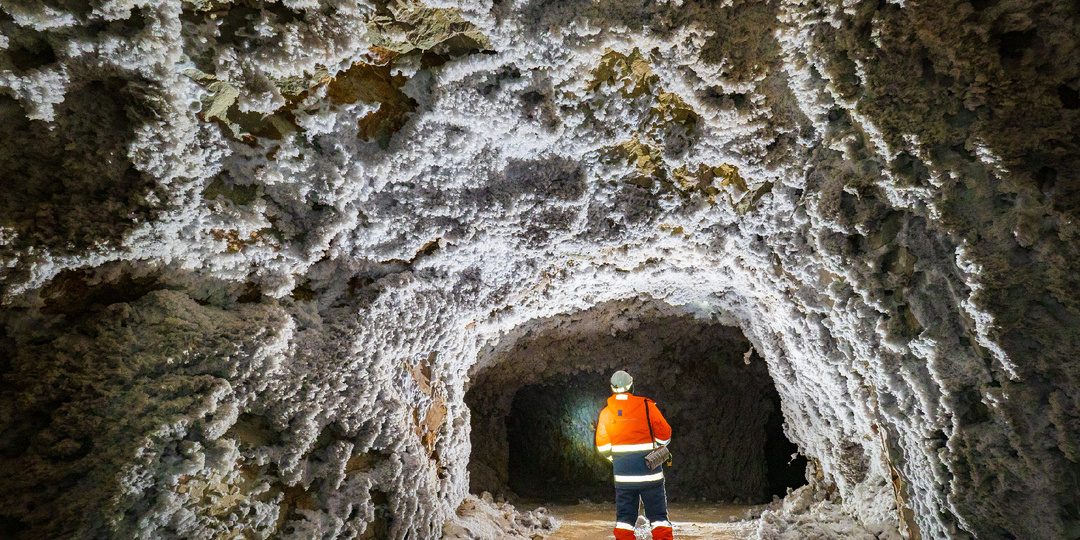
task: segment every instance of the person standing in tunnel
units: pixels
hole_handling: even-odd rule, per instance
[[[639,500],[644,504],[645,514],[652,527],[653,540],[673,540],[672,526],[668,520],[666,496],[662,462],[651,469],[646,463],[646,456],[656,448],[667,445],[670,441],[671,429],[654,402],[646,398],[632,395],[633,379],[626,371],[619,370],[610,379],[613,394],[599,416],[595,437],[598,451],[613,463],[616,498],[616,522],[614,534],[616,540],[635,540],[634,527],[637,519]]]

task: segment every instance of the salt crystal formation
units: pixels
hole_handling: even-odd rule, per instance
[[[3,297],[0,367],[0,527],[9,538],[343,537],[412,539],[464,534],[491,509],[467,505],[471,416],[464,399],[472,378],[499,367],[529,333],[604,303],[623,302],[738,326],[764,359],[781,400],[788,433],[861,528],[932,538],[1080,538],[1079,193],[1077,3],[1070,0],[666,0],[527,0],[370,3],[340,0],[5,0],[0,5],[0,233]],[[614,332],[631,330],[632,311],[594,322]]]

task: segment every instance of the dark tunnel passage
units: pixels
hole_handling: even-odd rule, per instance
[[[672,427],[673,465],[665,470],[668,497],[672,500],[761,503],[805,483],[806,461],[784,434],[780,399],[766,366],[739,329],[687,316],[640,318],[626,331],[599,331],[593,324],[578,324],[521,339],[491,367],[477,374],[466,398],[472,414],[471,490],[527,500],[571,504],[582,500],[609,501],[614,499],[610,464],[596,452],[594,444],[595,422],[610,393],[608,380],[612,371],[626,368],[635,378],[635,394],[653,399]],[[574,332],[573,326],[590,328]]]

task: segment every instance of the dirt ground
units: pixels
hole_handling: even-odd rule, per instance
[[[749,511],[759,507],[694,503],[670,503],[669,508],[669,519],[673,526],[676,540],[740,540],[747,539],[755,526],[755,521],[729,521],[732,517],[741,518]],[[561,521],[560,525],[546,540],[590,540],[613,539],[614,513],[614,503],[584,503],[575,505],[547,505],[548,510]]]

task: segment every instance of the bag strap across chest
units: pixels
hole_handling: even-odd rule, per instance
[[[644,402],[645,408],[646,418],[650,436],[650,443],[655,450],[656,444],[655,439],[651,425],[651,421],[649,417],[649,400],[646,398],[644,398]]]

